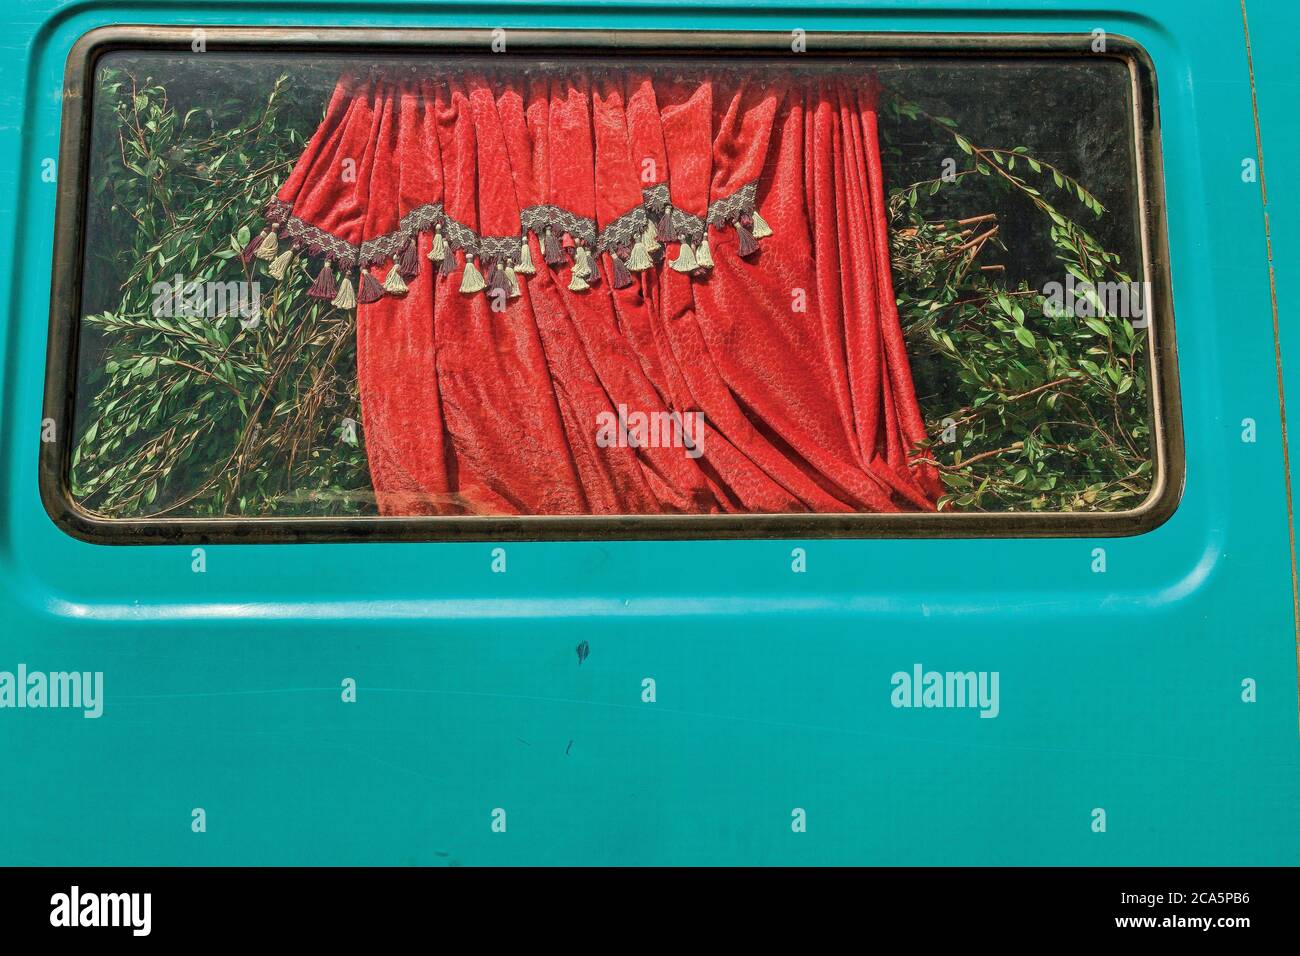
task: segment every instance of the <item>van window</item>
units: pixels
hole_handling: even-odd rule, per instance
[[[1181,443],[1151,75],[1140,52],[1121,44],[1094,55],[1085,40],[989,41],[984,49],[874,47],[870,38],[777,35],[736,44],[696,34],[607,56],[596,42],[561,42],[544,34],[446,34],[436,49],[413,33],[318,48],[230,31],[201,53],[165,31],[139,30],[74,55],[62,168],[80,172],[61,186],[49,398],[72,438],[43,449],[46,505],[69,530],[104,541],[590,536],[1116,534],[1146,530],[1171,512],[1181,485]]]

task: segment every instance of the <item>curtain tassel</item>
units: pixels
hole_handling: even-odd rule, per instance
[[[317,276],[313,284],[308,291],[309,297],[325,300],[331,300],[338,294],[338,290],[329,260],[327,259]]]
[[[348,310],[354,308],[357,303],[352,284],[349,278],[345,276],[339,284],[338,292],[333,299],[331,304],[340,309]]]
[[[505,274],[508,286],[508,293],[510,298],[518,298],[521,294],[521,288],[517,277],[518,267],[507,265],[505,269]]]
[[[450,276],[454,271],[456,266],[455,255],[450,249],[444,249],[444,255],[439,264],[438,274],[443,277]]]
[[[447,250],[445,241],[442,234],[440,225],[435,231],[430,251],[427,256],[430,261],[439,262],[443,262],[447,257]]]
[[[543,244],[544,248],[544,259],[551,267],[558,267],[564,264],[565,260],[558,241],[552,228],[548,227],[545,232]]]
[[[268,261],[274,260],[278,252],[278,237],[273,229],[267,231],[261,242],[257,248],[255,253],[255,257]]]
[[[514,267],[514,271],[519,274],[528,275],[534,275],[536,271],[531,254],[530,246],[526,234],[521,242],[519,264]]]
[[[672,269],[679,272],[686,273],[694,271],[698,266],[695,256],[688,241],[682,241],[680,245],[678,258],[670,264]]]
[[[382,287],[385,292],[397,295],[403,294],[408,291],[408,287],[405,281],[399,264],[394,264],[390,268]]]
[[[672,208],[670,204],[663,211],[659,218],[657,225],[657,239],[659,244],[666,243],[675,240],[672,224]],[[652,248],[647,251],[654,251]]]
[[[419,272],[419,260],[417,244],[414,237],[408,239],[399,261],[400,277],[407,281],[415,279]]]
[[[617,289],[627,288],[633,284],[633,280],[630,271],[622,258],[616,253],[610,253],[610,257],[612,265],[613,286]]]
[[[654,263],[645,249],[644,243],[638,240],[633,246],[626,263],[627,269],[632,272],[638,272],[647,270],[652,268]]]
[[[592,265],[589,251],[586,246],[577,246],[574,256],[574,263],[573,270],[574,274],[580,275],[583,279],[590,279],[592,276]]]
[[[463,293],[472,293],[484,290],[487,286],[483,277],[474,263],[474,256],[467,252],[465,266],[459,291]]]
[[[369,271],[364,266],[361,271],[357,297],[358,301],[363,304],[370,304],[382,298],[385,290]]]
[[[661,243],[658,241],[657,230],[654,223],[648,221],[641,240],[641,244],[647,254],[655,252],[662,248]]]
[[[753,236],[741,223],[737,222],[735,225],[739,240],[739,255],[742,257],[747,257],[757,252],[759,248]]]
[[[755,239],[762,239],[767,238],[773,235],[773,231],[763,218],[759,214],[757,210],[754,210],[751,215],[752,221],[752,234]]]
[[[711,252],[707,230],[702,240],[695,250],[695,258],[697,266],[706,270],[713,269],[715,264]]]
[[[587,281],[577,271],[573,271],[571,275],[571,280],[568,286],[569,291],[578,292],[588,290],[590,287]]]
[[[251,262],[261,244],[270,230],[264,229],[251,239],[241,252],[241,259],[246,266]]]
[[[498,260],[488,268],[488,274],[487,287],[490,293],[498,292],[509,295],[509,282],[502,262]]]
[[[271,277],[277,280],[282,280],[293,256],[293,249],[286,249],[283,253],[279,254],[275,260],[267,267],[267,274]]]

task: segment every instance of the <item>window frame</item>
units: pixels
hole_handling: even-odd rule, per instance
[[[1140,255],[1153,300],[1147,347],[1153,467],[1151,492],[1139,507],[1115,512],[973,512],[828,514],[325,517],[103,518],[81,508],[69,491],[71,439],[41,444],[38,474],[40,497],[54,524],[76,538],[99,544],[162,544],[426,541],[612,540],[778,538],[1039,538],[1137,535],[1157,528],[1175,512],[1184,488],[1185,466],[1155,67],[1144,49],[1131,38],[1108,35],[1105,53],[1092,53],[1088,34],[1000,34],[808,32],[806,57],[833,59],[888,57],[1108,58],[1126,64],[1131,83]],[[178,52],[191,50],[195,28],[178,26],[108,26],[89,31],[74,44],[66,64],[53,249],[52,287],[43,417],[55,422],[57,436],[72,436],[76,392],[94,76],[100,57],[113,51]],[[203,27],[208,51],[358,54],[379,50],[396,53],[481,52],[489,48],[493,34],[487,29],[435,29]],[[637,56],[702,54],[711,58],[790,55],[790,32],[754,32],[510,29],[510,53],[545,55],[623,52]]]

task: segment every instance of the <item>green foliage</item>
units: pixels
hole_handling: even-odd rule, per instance
[[[939,465],[947,491],[940,508],[998,511],[1109,511],[1136,507],[1152,486],[1145,331],[1107,312],[1089,286],[1084,319],[1056,307],[1023,280],[1010,287],[1004,279],[1005,267],[980,256],[1001,247],[999,215],[975,210],[1008,209],[1019,226],[1048,230],[1064,284],[1066,273],[1086,283],[1129,282],[1116,254],[1105,251],[1069,211],[1073,207],[1095,219],[1107,212],[1099,200],[1067,173],[1029,154],[1026,148],[981,147],[949,118],[932,116],[896,96],[889,101],[902,138],[944,136],[956,147],[947,175],[893,189],[889,200],[896,294],[935,462]],[[955,199],[968,213],[956,218],[940,218],[934,210],[949,211]]]
[[[238,96],[180,112],[161,85],[116,68],[100,74],[92,208],[109,210],[93,220],[86,295],[116,289],[84,318],[78,440],[73,457],[72,492],[93,512],[113,516],[331,515],[375,513],[363,444],[353,439],[344,419],[361,420],[355,370],[355,318],[305,295],[310,280],[300,259],[283,281],[265,279],[260,261],[246,268],[237,252],[250,240],[247,222],[279,186],[320,118],[297,100],[293,75],[278,76],[257,104]],[[940,506],[969,510],[1112,510],[1137,506],[1151,487],[1144,332],[1103,313],[1088,321],[1050,312],[1042,294],[1021,281],[1009,288],[1003,266],[986,260],[1001,244],[999,212],[1009,208],[1018,227],[1048,230],[1061,269],[1087,281],[1128,280],[1115,254],[1105,251],[1072,214],[1103,215],[1106,208],[1081,183],[1022,148],[982,147],[952,122],[893,96],[882,136],[951,140],[958,163],[955,173],[891,190],[890,205],[896,292],[929,434],[936,439],[949,427],[956,441],[929,444],[949,491]],[[157,286],[181,275],[194,282],[262,282],[261,321],[253,327],[232,308],[217,318],[156,315]],[[951,216],[954,198],[975,212]]]
[[[167,514],[192,516],[374,513],[364,452],[343,419],[361,420],[355,373],[354,315],[322,304],[305,294],[310,282],[300,262],[282,282],[258,276],[263,264],[245,267],[237,252],[250,240],[247,219],[269,199],[303,148],[305,135],[320,119],[295,109],[291,76],[280,76],[262,103],[228,102],[179,114],[160,85],[106,69],[99,84],[97,131],[112,130],[111,140],[99,140],[93,203],[111,210],[96,246],[107,257],[91,267],[98,282],[120,283],[121,299],[113,308],[84,318],[83,335],[99,337],[82,353],[96,396],[79,418],[79,440],[73,455],[72,490],[86,508],[105,515]],[[261,282],[260,322],[241,321],[236,296],[219,315],[159,315],[154,300],[179,275],[182,282]],[[113,221],[129,225],[109,237]]]

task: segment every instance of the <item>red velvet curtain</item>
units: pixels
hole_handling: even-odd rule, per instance
[[[877,81],[706,68],[587,68],[576,69],[385,69],[339,81],[322,123],[266,214],[272,228],[249,245],[280,274],[290,253],[324,260],[311,293],[344,308],[357,303],[358,368],[366,452],[383,514],[600,514],[929,510],[942,490],[932,467],[916,460],[916,443],[925,437],[894,302],[876,116]],[[646,419],[683,425],[657,433],[637,427]]]

